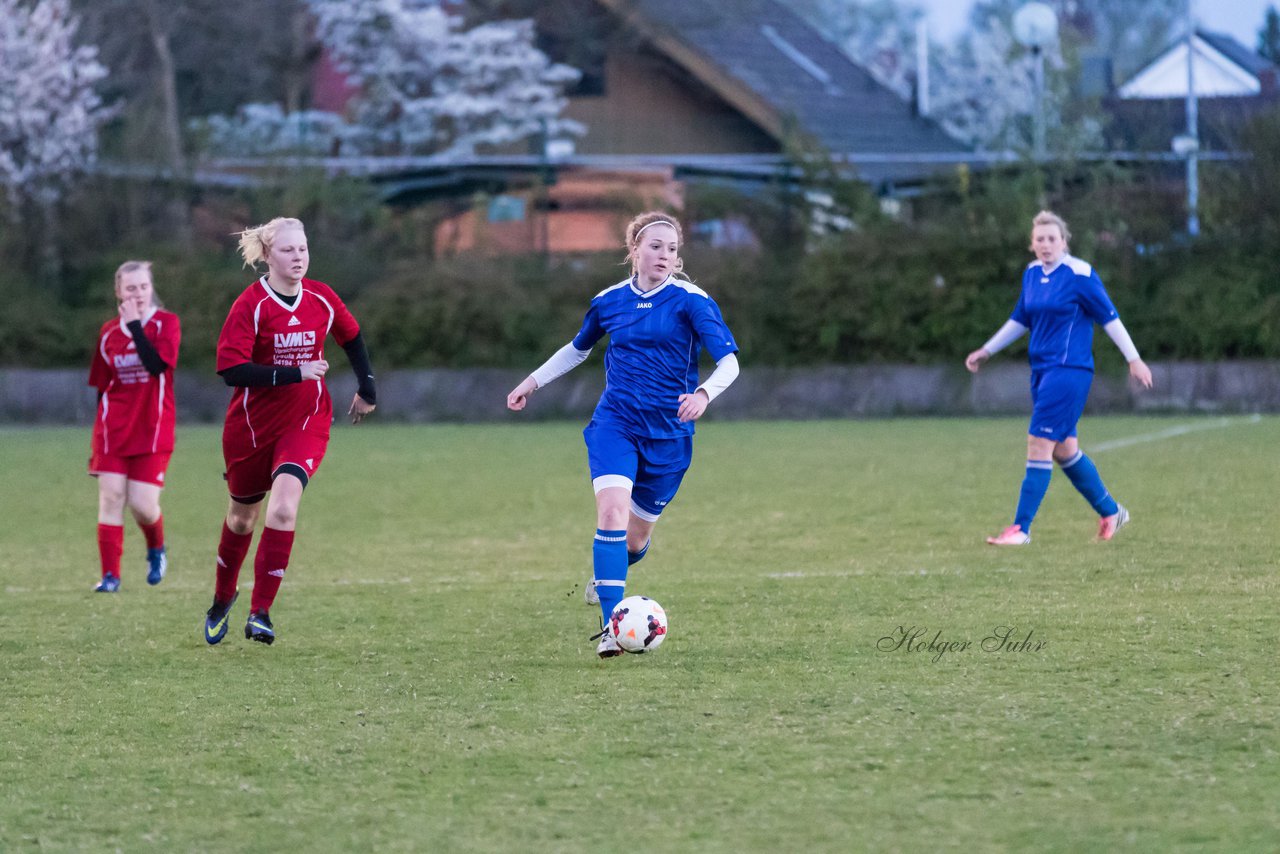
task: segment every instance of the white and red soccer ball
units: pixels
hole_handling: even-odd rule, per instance
[[[623,599],[613,610],[607,628],[608,633],[625,652],[639,654],[654,650],[664,641],[668,628],[666,612],[656,601],[644,596],[631,596]]]

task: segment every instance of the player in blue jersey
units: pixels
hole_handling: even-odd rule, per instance
[[[597,508],[597,526],[593,549],[593,577],[587,588],[588,603],[599,603],[604,623],[622,598],[629,565],[645,557],[654,525],[673,498],[691,461],[694,423],[738,375],[737,346],[714,300],[682,275],[681,228],[676,219],[661,212],[647,212],[630,221],[625,236],[632,276],[596,295],[576,336],[507,395],[508,409],[521,411],[535,391],[583,362],[601,337],[610,336],[605,356],[606,386],[584,435]],[[699,353],[704,347],[717,364],[705,382],[698,383]],[[623,652],[612,638],[603,633],[596,653],[603,659]]]
[[[986,542],[995,545],[1023,545],[1030,542],[1030,527],[1048,487],[1054,460],[1099,516],[1098,539],[1109,540],[1129,521],[1129,512],[1110,495],[1092,461],[1079,449],[1076,427],[1084,409],[1093,376],[1092,340],[1094,323],[1101,325],[1128,361],[1130,376],[1146,388],[1152,387],[1152,373],[1141,358],[1094,268],[1067,252],[1070,233],[1063,218],[1043,210],[1033,220],[1030,250],[1038,257],[1024,272],[1020,297],[1009,320],[983,346],[968,355],[965,366],[975,374],[991,356],[1030,330],[1029,352],[1033,411],[1028,431],[1027,464],[1013,524]]]

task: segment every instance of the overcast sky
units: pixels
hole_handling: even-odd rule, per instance
[[[1195,15],[1200,26],[1206,29],[1228,33],[1250,49],[1256,49],[1257,33],[1262,25],[1267,7],[1274,4],[1280,9],[1280,0],[1193,0]],[[914,0],[927,10],[929,23],[935,38],[941,41],[948,41],[966,25],[972,0]]]

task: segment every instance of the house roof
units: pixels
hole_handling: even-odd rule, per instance
[[[1237,65],[1251,74],[1257,76],[1264,71],[1274,67],[1272,63],[1254,51],[1248,48],[1229,35],[1198,29],[1195,34]]]
[[[771,0],[598,0],[646,37],[661,53],[701,81],[781,142],[797,131],[809,136],[836,155],[871,152],[896,154],[962,152],[968,150],[933,121],[917,115],[911,106],[876,80],[782,3]]]
[[[1264,76],[1273,76],[1277,70],[1275,65],[1226,34],[1196,29],[1194,43],[1194,71],[1197,95],[1208,97],[1248,97],[1262,94]],[[1118,95],[1124,99],[1156,99],[1185,97],[1187,90],[1187,44],[1185,38],[1179,38],[1118,88]]]

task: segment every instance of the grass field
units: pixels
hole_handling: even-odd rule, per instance
[[[340,427],[303,504],[298,545],[273,615],[280,639],[270,648],[244,641],[244,595],[224,644],[208,648],[200,636],[224,500],[217,430],[182,428],[165,498],[171,574],[157,589],[145,586],[140,532],[127,528],[124,587],[115,597],[90,593],[96,575],[95,486],[83,473],[87,430],[0,430],[0,463],[6,494],[0,557],[0,850],[323,851],[1274,851],[1280,836],[1280,762],[1275,459],[1280,419],[1221,419],[1086,418],[1083,443],[1134,520],[1111,544],[1094,543],[1095,517],[1058,472],[1027,549],[996,550],[982,540],[1008,523],[1022,471],[1024,419],[704,424],[691,473],[628,587],[665,605],[672,631],[658,653],[600,662],[592,651],[596,614],[581,602],[594,522],[579,425]],[[1008,641],[982,641],[1010,626]]]

